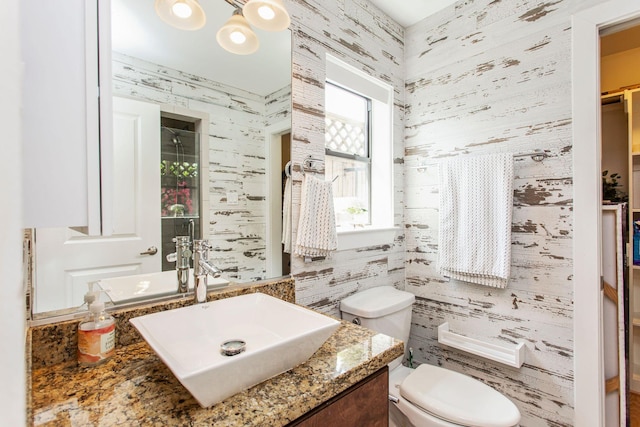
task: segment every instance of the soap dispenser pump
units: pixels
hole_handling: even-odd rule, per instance
[[[115,353],[115,319],[105,312],[104,302],[97,300],[96,293],[90,290],[85,296],[85,300],[89,305],[89,315],[83,319],[78,326],[78,344],[77,355],[79,364],[85,366],[93,366],[104,362]]]

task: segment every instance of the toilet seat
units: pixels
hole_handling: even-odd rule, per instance
[[[400,395],[410,403],[436,417],[457,425],[472,427],[514,427],[520,422],[520,414],[516,406],[505,396],[483,383],[468,376],[432,365],[422,364],[406,377],[399,386]]]

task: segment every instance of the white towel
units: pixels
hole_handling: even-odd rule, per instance
[[[307,174],[303,178],[301,193],[301,206],[294,254],[304,257],[330,257],[331,253],[337,249],[337,236],[333,201],[332,182],[321,180]]]
[[[283,250],[286,253],[291,253],[291,236],[291,205],[292,201],[291,194],[291,178],[287,176],[285,181],[285,185],[283,197],[283,205],[282,210],[283,214],[282,221],[282,244],[284,245]]]
[[[512,210],[513,200],[513,157],[510,153],[457,158],[441,162],[439,170],[440,193],[439,230],[439,273],[463,281],[501,288],[506,287],[510,275]]]

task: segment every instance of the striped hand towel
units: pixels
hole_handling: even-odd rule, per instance
[[[464,157],[441,162],[439,170],[440,196],[439,227],[439,273],[455,279],[500,288],[506,287],[510,275],[511,253],[511,235],[514,175],[512,154],[498,154]]]
[[[294,249],[294,254],[304,257],[329,257],[337,248],[337,237],[333,199],[332,182],[321,180],[307,174],[303,178],[301,193],[301,204],[298,227]]]

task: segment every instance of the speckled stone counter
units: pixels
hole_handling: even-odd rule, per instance
[[[30,364],[33,369],[75,361],[77,346],[77,326],[81,318],[35,326],[29,329],[30,341],[32,345]],[[116,348],[123,347],[142,341],[142,337],[129,322],[130,318],[140,316],[154,312],[182,307],[193,304],[193,294],[186,294],[166,300],[137,304],[131,307],[113,307],[108,309],[116,322]],[[270,295],[291,303],[295,303],[295,281],[291,278],[282,278],[257,282],[232,284],[223,289],[211,291],[207,294],[207,301],[211,301],[246,294],[258,292]]]
[[[29,391],[28,418],[33,426],[95,426],[128,425],[195,426],[205,425],[228,426],[279,426],[287,424],[372,374],[403,353],[403,343],[391,338],[345,322],[307,362],[207,409],[202,408],[142,339],[128,321],[132,317],[191,304],[190,298],[177,298],[172,300],[139,305],[131,308],[117,308],[111,312],[116,319],[117,329],[116,336],[117,346],[116,355],[104,364],[93,368],[79,368],[75,361],[77,319],[31,327],[28,332],[27,347],[27,382]],[[295,302],[295,282],[290,277],[276,280],[233,285],[208,294],[208,301],[254,292],[265,293],[290,302]]]
[[[115,356],[106,363],[95,368],[82,368],[73,363],[65,363],[34,369],[32,373],[32,423],[37,426],[109,426],[114,425],[202,426],[206,425],[225,426],[283,426],[372,374],[403,353],[402,342],[349,323],[343,322],[340,327],[308,361],[291,370],[231,397],[208,409],[202,408],[144,342],[135,343],[118,349]]]

